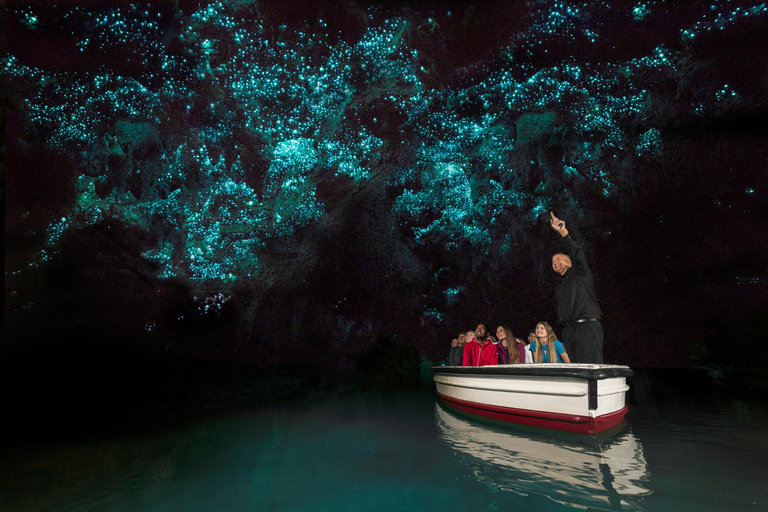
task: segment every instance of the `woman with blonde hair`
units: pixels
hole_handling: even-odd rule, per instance
[[[479,356],[480,347],[477,341],[475,331],[471,330],[465,333],[465,344],[462,356],[462,366],[476,366]]]
[[[500,364],[517,364],[525,362],[525,352],[524,345],[518,342],[507,325],[497,326],[496,335],[499,341],[498,347],[499,355],[498,359]]]
[[[535,363],[546,363],[551,362],[564,363],[570,363],[570,360],[565,350],[563,345],[555,336],[554,331],[549,323],[545,322],[540,322],[536,325],[535,334],[535,340],[530,344]]]

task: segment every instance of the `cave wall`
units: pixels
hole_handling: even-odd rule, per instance
[[[56,338],[91,348],[108,338],[121,347],[265,366],[296,363],[348,369],[376,347],[415,345],[423,357],[442,359],[455,332],[482,323],[508,323],[521,335],[540,320],[555,319],[550,257],[562,248],[547,222],[549,210],[561,216],[586,249],[605,316],[607,360],[643,366],[686,366],[718,359],[718,343],[734,335],[730,325],[745,324],[759,334],[768,298],[765,167],[768,156],[768,48],[764,40],[768,10],[763,4],[562,3],[405,3],[237,1],[117,4],[8,2],[2,74],[6,99],[5,132],[6,351],[57,346]]]

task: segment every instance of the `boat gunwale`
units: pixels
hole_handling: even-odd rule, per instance
[[[537,390],[517,389],[512,390],[500,387],[499,388],[483,387],[477,385],[467,384],[460,384],[449,382],[442,382],[434,381],[437,383],[456,388],[463,388],[475,390],[495,392],[506,393],[513,392],[519,394],[526,394],[569,397],[576,398],[588,395],[588,391],[584,389],[569,392],[560,390],[546,391]]]
[[[467,366],[433,366],[431,369],[434,374],[441,374],[489,376],[518,376],[539,377],[572,378],[584,380],[601,380],[620,377],[631,377],[635,374],[628,366],[610,365],[591,367],[575,367],[564,364],[535,364],[507,365]]]

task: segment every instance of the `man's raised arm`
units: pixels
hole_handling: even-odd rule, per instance
[[[565,222],[561,220],[554,216],[553,212],[550,212],[551,217],[550,221],[551,227],[561,235],[561,237],[566,237],[568,234],[565,224]]]
[[[552,229],[559,233],[562,238],[570,257],[571,258],[580,264],[587,266],[587,261],[583,250],[579,244],[571,237],[568,237],[569,233],[566,227],[565,222],[556,217],[551,211],[550,213],[551,217],[550,222]]]

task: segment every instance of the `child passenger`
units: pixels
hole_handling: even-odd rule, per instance
[[[545,322],[539,322],[536,327],[535,332],[536,339],[530,344],[531,350],[534,355],[534,363],[541,363],[555,362],[559,363],[570,363],[568,355],[565,351],[563,344],[558,340],[555,339],[555,335],[553,330],[549,323]]]
[[[496,335],[499,340],[498,350],[499,352],[499,364],[517,364],[525,362],[525,352],[524,345],[516,339],[508,326],[497,326]]]

